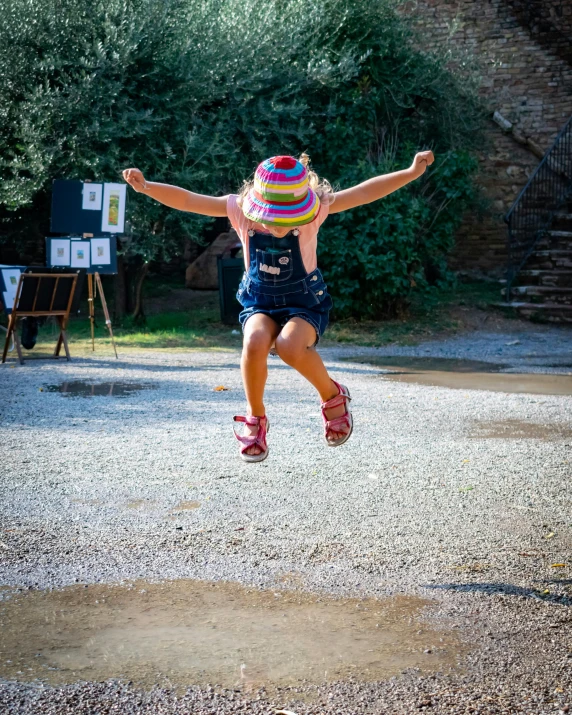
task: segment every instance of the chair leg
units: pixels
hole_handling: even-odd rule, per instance
[[[60,326],[60,333],[57,344],[56,348],[55,357],[59,356],[61,345],[63,344],[67,360],[70,362],[71,358],[67,341],[66,329],[65,331],[66,325],[64,317],[58,317],[58,321]]]
[[[70,361],[71,359],[67,340],[67,336],[65,330],[66,329],[62,329],[62,339],[67,360]]]
[[[9,346],[10,340],[11,335],[13,331],[13,320],[12,315],[10,315],[8,325],[6,336],[6,340],[4,346],[2,358],[2,363],[5,363]]]
[[[23,365],[24,363],[23,355],[19,336],[17,332],[17,325],[15,319],[13,327],[13,334],[19,360],[20,364]]]
[[[60,354],[61,346],[63,342],[61,334],[61,329],[59,334],[57,343],[55,348],[53,358],[58,358]]]

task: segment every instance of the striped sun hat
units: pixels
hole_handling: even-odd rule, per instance
[[[266,160],[259,165],[255,173],[254,185],[243,201],[243,213],[249,219],[256,222],[291,227],[311,223],[316,217],[321,207],[316,193],[309,187],[308,172],[305,166],[291,156],[277,156]]]

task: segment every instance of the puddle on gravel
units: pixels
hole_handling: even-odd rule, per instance
[[[182,501],[172,509],[170,513],[174,514],[179,512],[186,511],[194,510],[200,507],[200,502],[196,501]]]
[[[171,521],[178,521],[180,516],[187,512],[195,510],[200,507],[200,502],[196,501],[182,501],[171,510],[170,510],[168,515],[166,516],[166,520]]]
[[[483,361],[448,358],[429,357],[417,356],[373,356],[365,360],[362,356],[358,359],[347,358],[348,361],[357,362],[390,368],[397,367],[417,371],[442,371],[458,373],[470,373],[475,372],[494,373],[509,366],[504,364],[500,364]]]
[[[474,421],[469,437],[481,439],[536,439],[544,441],[556,441],[564,439],[572,439],[572,428],[563,424],[541,424],[518,420],[510,420],[488,421]]]
[[[143,509],[146,507],[151,507],[156,504],[155,500],[143,499],[136,499],[126,503],[126,508],[132,510],[138,510]]]
[[[97,396],[120,397],[124,397],[143,390],[156,389],[154,385],[138,383],[109,382],[97,383],[78,381],[70,381],[55,385],[44,385],[43,391],[50,392],[58,392],[69,396],[88,397]]]
[[[147,689],[157,683],[177,687],[212,684],[246,689],[294,685],[302,682],[317,684],[350,677],[366,681],[390,677],[407,668],[420,668],[424,671],[446,670],[455,666],[460,653],[466,650],[454,632],[436,630],[422,620],[422,610],[433,602],[415,597],[401,596],[384,599],[332,599],[294,592],[249,590],[237,584],[183,580],[153,585],[139,580],[130,586],[108,585],[73,586],[59,590],[24,592],[0,603],[0,678],[27,681],[39,678],[53,684],[120,678]]]
[[[455,389],[492,391],[496,392],[553,395],[572,395],[572,375],[559,375],[531,373],[506,373],[498,372],[508,366],[479,361],[442,358],[372,356],[365,360],[361,357],[347,360],[353,362],[374,365],[390,371],[382,374],[384,379],[404,383]]]

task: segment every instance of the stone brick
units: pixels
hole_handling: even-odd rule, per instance
[[[474,56],[472,64],[479,67],[482,78],[480,93],[492,113],[496,110],[513,124],[513,130],[520,136],[531,139],[545,151],[549,148],[561,127],[572,113],[572,7],[569,0],[543,0],[533,4],[525,0],[415,0],[402,6],[402,10],[423,33],[425,48],[429,51],[451,50]],[[461,269],[478,269],[497,274],[503,270],[506,257],[506,226],[502,220],[501,205],[508,209],[540,161],[534,154],[491,121],[487,136],[493,149],[480,156],[479,182],[491,202],[490,213],[479,222],[475,216],[467,216],[459,231],[452,264]],[[529,11],[532,4],[538,11],[538,17]]]

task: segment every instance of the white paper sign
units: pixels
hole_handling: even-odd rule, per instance
[[[102,184],[84,183],[83,185],[83,189],[82,210],[101,210],[102,202]]]
[[[89,241],[71,241],[71,267],[84,268],[89,268],[90,266],[91,250]]]
[[[101,229],[103,232],[122,233],[124,229],[126,190],[126,184],[104,183],[103,202],[102,225]]]
[[[50,264],[53,266],[70,266],[70,239],[52,239],[51,244],[51,249]]]
[[[2,294],[2,300],[4,308],[7,312],[12,310],[13,308],[15,297],[15,293],[13,294],[9,292],[5,291]]]
[[[107,265],[111,263],[110,250],[110,238],[95,238],[91,240],[91,264],[95,266],[98,265]]]
[[[21,272],[20,269],[4,268],[2,270],[2,276],[4,284],[5,290],[10,293],[15,297],[20,276]]]
[[[9,266],[0,267],[5,290],[2,291],[2,302],[6,311],[11,311],[13,307],[15,300],[19,281],[22,270],[19,268],[13,268]]]

